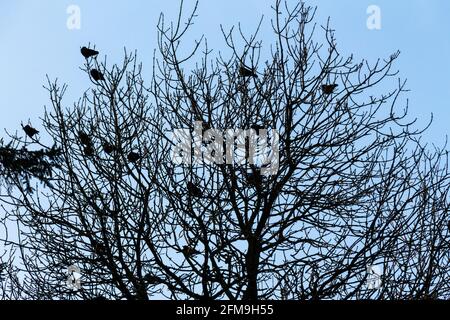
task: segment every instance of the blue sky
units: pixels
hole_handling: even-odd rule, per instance
[[[43,114],[44,106],[49,104],[47,93],[43,88],[46,74],[70,85],[66,101],[68,107],[91,84],[79,68],[84,63],[79,51],[80,46],[92,42],[105,54],[110,62],[120,62],[124,46],[131,50],[136,49],[149,79],[152,61],[152,53],[156,45],[156,26],[160,12],[166,12],[167,19],[174,18],[178,8],[178,1],[142,0],[115,1],[99,0],[94,1],[82,0],[3,0],[0,4],[0,36],[2,49],[0,53],[0,128],[14,131],[30,118],[34,123]],[[408,79],[410,107],[410,116],[420,118],[419,124],[425,124],[433,112],[435,122],[423,138],[428,142],[434,142],[441,145],[450,131],[447,123],[450,118],[450,18],[450,2],[446,0],[357,0],[309,0],[308,4],[318,7],[317,23],[324,23],[329,15],[337,37],[340,51],[345,54],[354,54],[357,59],[365,58],[373,62],[379,57],[386,57],[398,49],[403,51],[396,65],[400,72],[400,77]],[[208,37],[210,47],[216,50],[223,48],[219,24],[229,27],[241,21],[244,29],[250,32],[263,14],[268,24],[272,13],[270,7],[273,1],[249,0],[200,0],[199,15],[187,41],[196,38],[203,33]],[[368,30],[366,26],[367,8],[371,4],[381,7],[382,30]],[[66,11],[69,5],[78,5],[81,11],[81,30],[69,30],[65,24],[69,16]],[[267,45],[271,40],[271,34],[265,30],[261,36]],[[194,0],[186,0],[186,7],[192,7]]]

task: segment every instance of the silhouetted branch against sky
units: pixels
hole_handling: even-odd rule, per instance
[[[159,18],[157,47],[149,73],[144,73],[136,53],[125,50],[122,63],[110,64],[101,48],[81,43],[80,47],[86,89],[72,106],[64,98],[68,85],[49,79],[45,86],[51,103],[38,127],[23,127],[24,137],[11,134],[12,145],[0,148],[1,170],[12,170],[10,157],[22,147],[42,147],[40,135],[46,134],[56,147],[38,152],[44,157],[58,149],[58,157],[45,181],[32,192],[18,178],[7,180],[11,187],[4,200],[15,209],[7,211],[0,224],[7,228],[9,221],[16,221],[20,229],[17,239],[7,235],[0,240],[6,249],[0,293],[6,298],[58,299],[152,299],[157,298],[213,300],[218,299],[413,299],[449,297],[449,182],[448,151],[421,143],[423,129],[407,118],[408,108],[406,82],[399,78],[395,65],[399,51],[372,63],[341,54],[331,22],[316,21],[316,9],[302,3],[287,5],[279,0],[273,2],[271,43],[261,41],[259,31],[264,19],[252,34],[240,26],[221,28],[224,47],[219,53],[208,46],[207,38],[192,39],[189,33],[197,18],[197,6],[182,6],[175,21]],[[21,166],[34,171],[36,156]],[[41,176],[26,171],[26,178]],[[384,91],[386,82],[396,85]]]

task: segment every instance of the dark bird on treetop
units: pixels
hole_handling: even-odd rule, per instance
[[[187,257],[193,256],[202,253],[197,250],[196,249],[186,245],[182,247],[182,253]]]
[[[88,48],[84,46],[84,47],[81,48],[81,54],[87,59],[91,57],[93,57],[99,54],[99,52],[95,50]]]
[[[104,142],[102,146],[105,153],[109,155],[113,153],[115,149],[114,146],[107,142]]]
[[[37,134],[40,132],[29,125],[27,125],[23,127],[24,132],[25,132],[28,137],[32,138]]]
[[[250,127],[250,128],[256,131],[257,135],[261,129],[262,130],[266,129],[267,128],[263,125],[257,124],[255,124]]]
[[[192,182],[188,182],[187,184],[188,192],[191,196],[196,197],[202,197],[203,194],[200,188],[193,183]]]
[[[93,156],[94,154],[94,150],[92,146],[90,145],[86,145],[88,146],[85,146],[83,150],[85,155],[88,156]]]
[[[140,154],[139,154],[135,152],[131,151],[128,155],[127,158],[129,162],[134,163],[138,162],[141,158]]]
[[[239,75],[242,77],[257,77],[257,75],[254,70],[251,69],[247,67],[242,64],[239,69]]]
[[[260,173],[258,169],[247,174],[247,180],[248,184],[250,184],[254,186],[259,186],[262,182],[262,178]]]
[[[104,81],[105,79],[102,73],[96,69],[92,69],[90,72],[90,73],[92,77],[95,81]]]
[[[88,146],[91,144],[91,140],[89,136],[85,133],[83,131],[79,131],[78,136],[80,140],[80,141],[83,145]]]
[[[96,241],[95,241],[92,243],[93,249],[95,253],[96,254],[100,256],[104,255],[106,252],[105,247],[100,243]]]
[[[149,285],[154,285],[161,284],[162,282],[162,280],[156,276],[150,273],[146,275],[145,276],[144,278]]]
[[[334,91],[338,86],[338,84],[325,84],[327,85],[322,85],[322,89],[323,93],[328,95],[333,93]]]

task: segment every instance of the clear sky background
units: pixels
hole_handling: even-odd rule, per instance
[[[49,104],[48,94],[42,87],[46,80],[46,74],[70,85],[65,103],[70,106],[91,83],[79,68],[84,62],[79,52],[80,47],[90,42],[95,44],[102,54],[107,54],[109,62],[120,62],[124,46],[129,50],[138,50],[138,55],[144,66],[145,78],[150,79],[153,50],[157,47],[156,26],[160,12],[167,13],[167,20],[174,19],[178,9],[178,0],[129,0],[125,1],[95,0],[1,0],[0,5],[0,37],[1,41],[0,60],[0,127],[12,131],[20,129],[20,122],[30,119],[40,130],[40,124],[36,119],[43,114],[44,106]],[[335,30],[340,51],[345,54],[354,54],[357,59],[365,58],[374,63],[378,57],[387,57],[398,49],[403,51],[396,65],[400,72],[400,77],[408,79],[410,107],[410,116],[420,118],[419,124],[425,124],[434,113],[434,123],[424,137],[426,141],[442,145],[449,132],[450,102],[450,0],[338,0],[311,0],[306,3],[318,7],[317,22],[321,24],[330,16],[332,26]],[[203,33],[208,37],[210,48],[220,50],[223,46],[219,26],[229,27],[241,21],[244,30],[252,31],[263,14],[268,25],[272,16],[271,1],[255,0],[200,0],[199,15],[187,41],[199,37]],[[382,30],[370,30],[366,27],[367,7],[372,4],[381,7]],[[78,5],[81,11],[81,30],[69,30],[66,25],[69,15],[66,11],[69,5]],[[260,36],[267,45],[271,42],[272,35],[266,27]],[[186,0],[186,7],[192,8],[194,0]]]

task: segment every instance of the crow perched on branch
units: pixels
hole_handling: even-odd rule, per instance
[[[81,48],[81,54],[87,59],[91,57],[94,57],[98,55],[99,53],[98,51],[88,48],[84,46],[84,47]]]
[[[106,254],[106,250],[103,244],[100,243],[96,241],[93,241],[92,243],[92,247],[95,254],[99,256],[102,256]]]
[[[29,125],[25,125],[27,126],[22,126],[23,129],[25,133],[28,137],[33,138],[37,133],[38,135],[39,131]]]
[[[83,131],[79,131],[78,136],[80,140],[81,143],[85,146],[90,146],[92,142],[91,143],[91,138],[84,132]]]
[[[185,245],[182,249],[182,253],[187,257],[192,257],[192,256],[200,254],[201,252],[192,247]]]
[[[239,75],[242,77],[257,77],[257,75],[254,70],[249,68],[242,64],[239,69]]]
[[[107,154],[110,155],[114,152],[115,148],[113,145],[107,142],[104,142],[102,146],[103,147],[103,151]]]
[[[192,182],[188,182],[187,185],[189,195],[199,198],[202,197],[203,194],[200,188],[193,183]]]
[[[260,130],[262,130],[266,129],[266,126],[258,124],[253,124],[255,125],[251,125],[250,128],[251,129],[255,130],[257,135],[258,133],[259,135]]]
[[[85,146],[83,150],[85,155],[88,156],[93,156],[94,154],[94,148],[90,145],[86,145],[88,146]]]
[[[105,79],[102,73],[96,69],[92,69],[90,72],[91,75],[94,80],[98,82],[99,81],[104,81]]]
[[[328,95],[333,93],[338,86],[337,84],[325,84],[327,85],[322,85],[322,89],[323,93]]]
[[[146,280],[147,284],[152,285],[157,285],[162,283],[162,279],[161,279],[154,275],[150,273],[146,275],[145,275],[144,279]]]
[[[256,187],[259,187],[262,183],[262,178],[261,174],[259,170],[254,170],[254,171],[247,173],[247,183]]]
[[[137,163],[141,158],[140,154],[136,152],[132,151],[128,154],[127,158],[129,162],[133,163]]]

